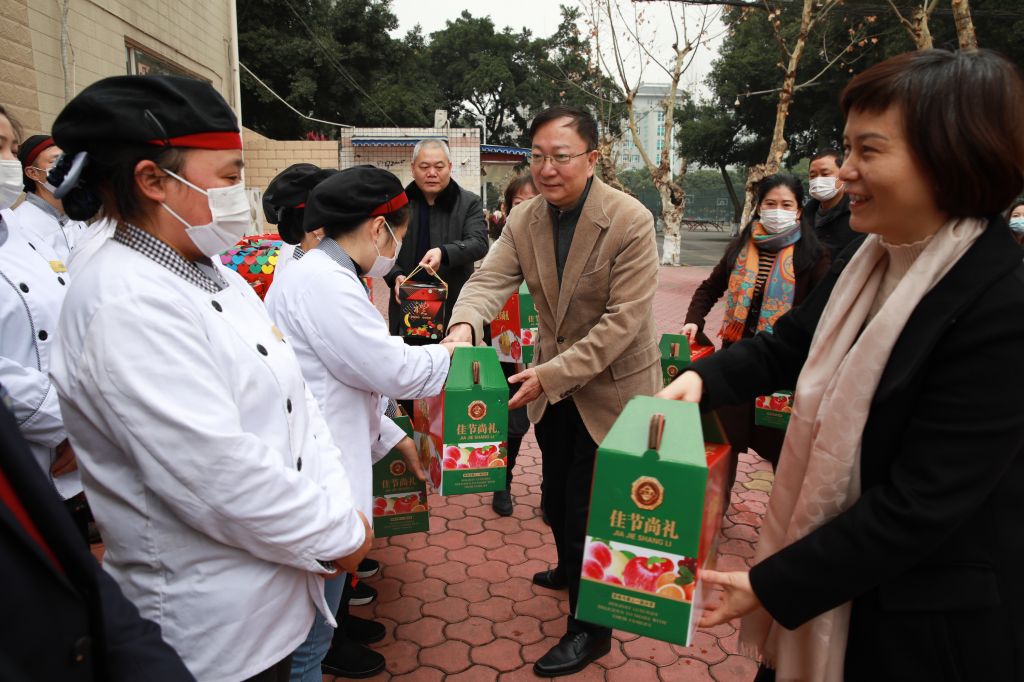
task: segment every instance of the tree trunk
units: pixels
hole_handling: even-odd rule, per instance
[[[681,248],[682,244],[681,227],[683,212],[683,204],[677,205],[672,202],[672,191],[667,184],[661,182],[656,184],[662,204],[662,218],[664,222],[663,245],[661,261],[662,265],[678,266],[682,264],[681,259]]]
[[[624,186],[619,180],[617,176],[617,171],[613,154],[613,143],[608,137],[602,137],[599,141],[597,149],[598,153],[597,167],[601,178],[604,182],[613,188],[633,196],[633,192]]]
[[[969,7],[969,0],[952,0],[951,4],[958,37],[960,50],[976,50],[978,46],[977,38]]]
[[[742,216],[743,206],[740,202],[732,182],[732,179],[725,165],[720,163],[719,168],[728,194],[733,208],[733,223],[738,225]]]
[[[788,147],[784,134],[785,125],[793,98],[797,71],[814,18],[813,13],[815,0],[804,0],[802,11],[800,30],[790,55],[779,97],[772,140],[765,164],[757,165],[747,178],[745,204],[741,224],[746,224],[752,213],[754,200],[753,189],[758,181],[779,171],[782,160]]]
[[[912,16],[912,23],[913,27],[912,34],[917,50],[933,49],[933,41],[929,25],[929,17],[938,0],[923,0],[922,6],[915,9]]]

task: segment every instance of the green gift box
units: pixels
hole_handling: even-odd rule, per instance
[[[792,410],[793,398],[793,391],[777,391],[770,395],[756,397],[755,404],[754,420],[756,425],[785,430],[788,426]]]
[[[429,516],[425,481],[421,481],[410,471],[402,454],[398,450],[393,450],[373,466],[373,528],[375,537],[385,537],[427,531],[429,527]],[[413,435],[411,419],[405,413],[392,418],[409,436]]]
[[[705,599],[699,572],[713,566],[722,517],[728,500],[729,465],[733,454],[714,415],[702,418],[697,404],[636,396],[628,404],[598,448],[576,618],[673,643],[689,645]]]
[[[438,396],[417,400],[414,405],[414,428],[417,447],[424,461],[429,461],[430,480],[440,495],[502,491],[506,484],[506,469],[508,406],[508,385],[494,348],[481,347],[461,347],[455,349],[445,387]]]
[[[684,370],[690,365],[690,355],[689,342],[687,336],[678,334],[663,334],[659,343],[664,385],[668,385]]]
[[[516,294],[512,295],[498,315],[491,323],[491,340],[500,361],[528,364],[533,362],[534,350],[538,337],[538,318],[532,297],[524,281]]]
[[[661,338],[659,344],[663,374],[664,385],[668,385],[693,362],[712,354],[714,350],[714,346],[690,345],[687,335],[677,334],[664,334]]]

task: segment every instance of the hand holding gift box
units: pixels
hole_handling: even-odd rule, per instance
[[[396,448],[373,466],[373,527],[375,537],[387,537],[418,532],[426,532],[429,528],[429,521],[425,481],[419,480],[410,468],[403,453]],[[392,418],[409,436],[413,435],[411,419],[405,413]]]
[[[697,360],[707,356],[714,352],[714,347],[691,344],[687,335],[683,334],[663,334],[660,340],[659,347],[661,353],[664,385],[668,385],[691,364]]]
[[[439,396],[415,401],[414,422],[415,436],[420,455],[429,460],[428,471],[433,487],[442,495],[476,492],[491,492],[505,489],[508,407],[508,385],[494,349],[481,347],[456,347],[453,352],[451,368],[444,388]]]
[[[447,297],[448,287],[432,268],[427,267],[428,272],[441,284],[413,282],[411,278],[425,266],[416,266],[399,288],[400,322],[399,327],[402,336],[414,336],[439,341],[444,337],[445,322],[444,315],[444,305]]]
[[[598,449],[576,618],[679,644],[689,644],[703,605],[701,571],[713,565],[722,516],[725,510],[731,450],[714,416],[702,418],[696,404],[637,396],[630,401]]]

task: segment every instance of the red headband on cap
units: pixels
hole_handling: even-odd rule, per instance
[[[231,131],[212,132],[189,134],[166,139],[149,140],[147,144],[186,148],[194,148],[212,150],[227,150],[242,149],[242,139],[240,133]]]
[[[403,192],[381,205],[375,208],[370,214],[371,217],[386,215],[395,211],[408,204],[408,198],[405,192]]]
[[[26,166],[31,166],[37,157],[44,151],[55,144],[52,137],[48,137],[34,147],[27,155],[24,164]]]

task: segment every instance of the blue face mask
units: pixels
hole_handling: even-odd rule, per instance
[[[1010,218],[1009,224],[1010,228],[1015,232],[1024,233],[1024,217]]]

